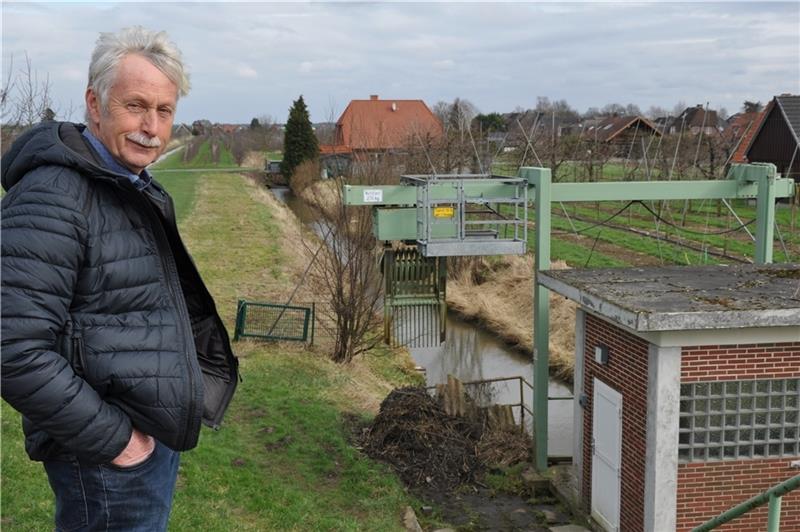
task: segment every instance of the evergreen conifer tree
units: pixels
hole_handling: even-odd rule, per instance
[[[311,124],[307,108],[301,94],[291,107],[285,129],[284,140],[283,158],[280,168],[281,172],[285,177],[290,178],[296,169],[302,162],[316,158],[319,152],[318,143]]]

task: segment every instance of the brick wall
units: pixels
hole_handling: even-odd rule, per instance
[[[761,493],[778,483],[799,473],[787,467],[790,458],[773,458],[766,460],[747,460],[701,463],[679,464],[678,473],[677,530],[688,531],[741,502]],[[740,532],[765,530],[767,522],[767,506],[765,505],[746,514],[715,530]],[[794,531],[800,530],[800,490],[796,490],[782,497],[781,530]]]
[[[678,530],[689,530],[737,504],[799,473],[788,467],[791,457],[765,459],[679,464],[678,471],[677,520]],[[789,343],[682,347],[681,364],[681,383],[721,380],[739,380],[800,377],[800,342]],[[782,497],[781,530],[800,530],[800,489]],[[750,512],[719,529],[733,531],[764,530],[767,522],[767,510],[765,506]]]
[[[772,378],[793,378],[800,377],[800,342],[778,343],[698,346],[687,346],[682,348],[681,361],[681,382],[721,381]]]
[[[585,366],[584,389],[588,402],[584,411],[583,450],[584,466],[582,491],[587,510],[591,503],[591,450],[593,399],[593,381],[595,377],[623,395],[622,414],[622,439],[621,504],[620,531],[642,531],[644,516],[643,500],[646,450],[647,385],[648,371],[648,343],[641,339],[587,312],[586,317],[584,353]],[[601,343],[610,347],[609,364],[601,365],[594,362],[594,347]]]

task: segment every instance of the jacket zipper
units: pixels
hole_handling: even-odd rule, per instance
[[[158,215],[148,199],[140,191],[136,190],[136,197],[144,205],[145,211],[150,218],[156,239],[156,244],[159,251],[159,256],[166,278],[167,287],[179,316],[179,329],[181,333],[182,345],[187,365],[189,386],[188,392],[189,400],[188,414],[182,440],[181,447],[185,448],[190,435],[196,431],[195,414],[197,406],[195,369],[196,364],[192,364],[191,355],[193,351],[194,341],[188,342],[185,328],[191,323],[186,310],[186,304],[182,293],[178,293],[180,289],[180,280],[166,233]],[[171,208],[167,214],[173,216]],[[188,336],[193,339],[193,334]]]

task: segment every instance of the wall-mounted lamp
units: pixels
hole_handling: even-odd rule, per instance
[[[595,362],[599,364],[604,365],[608,363],[610,348],[603,344],[597,344],[594,349],[595,358]]]

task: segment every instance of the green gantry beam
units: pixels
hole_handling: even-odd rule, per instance
[[[367,186],[359,185],[344,185],[344,202],[348,205],[389,206],[416,206],[418,199],[416,186],[400,185]],[[478,199],[489,201],[515,196],[516,186],[511,184],[499,183],[495,180],[487,179],[476,179],[464,185],[464,194],[471,201]],[[458,201],[458,188],[454,183],[443,180],[430,185],[430,200],[434,202],[451,203]]]

